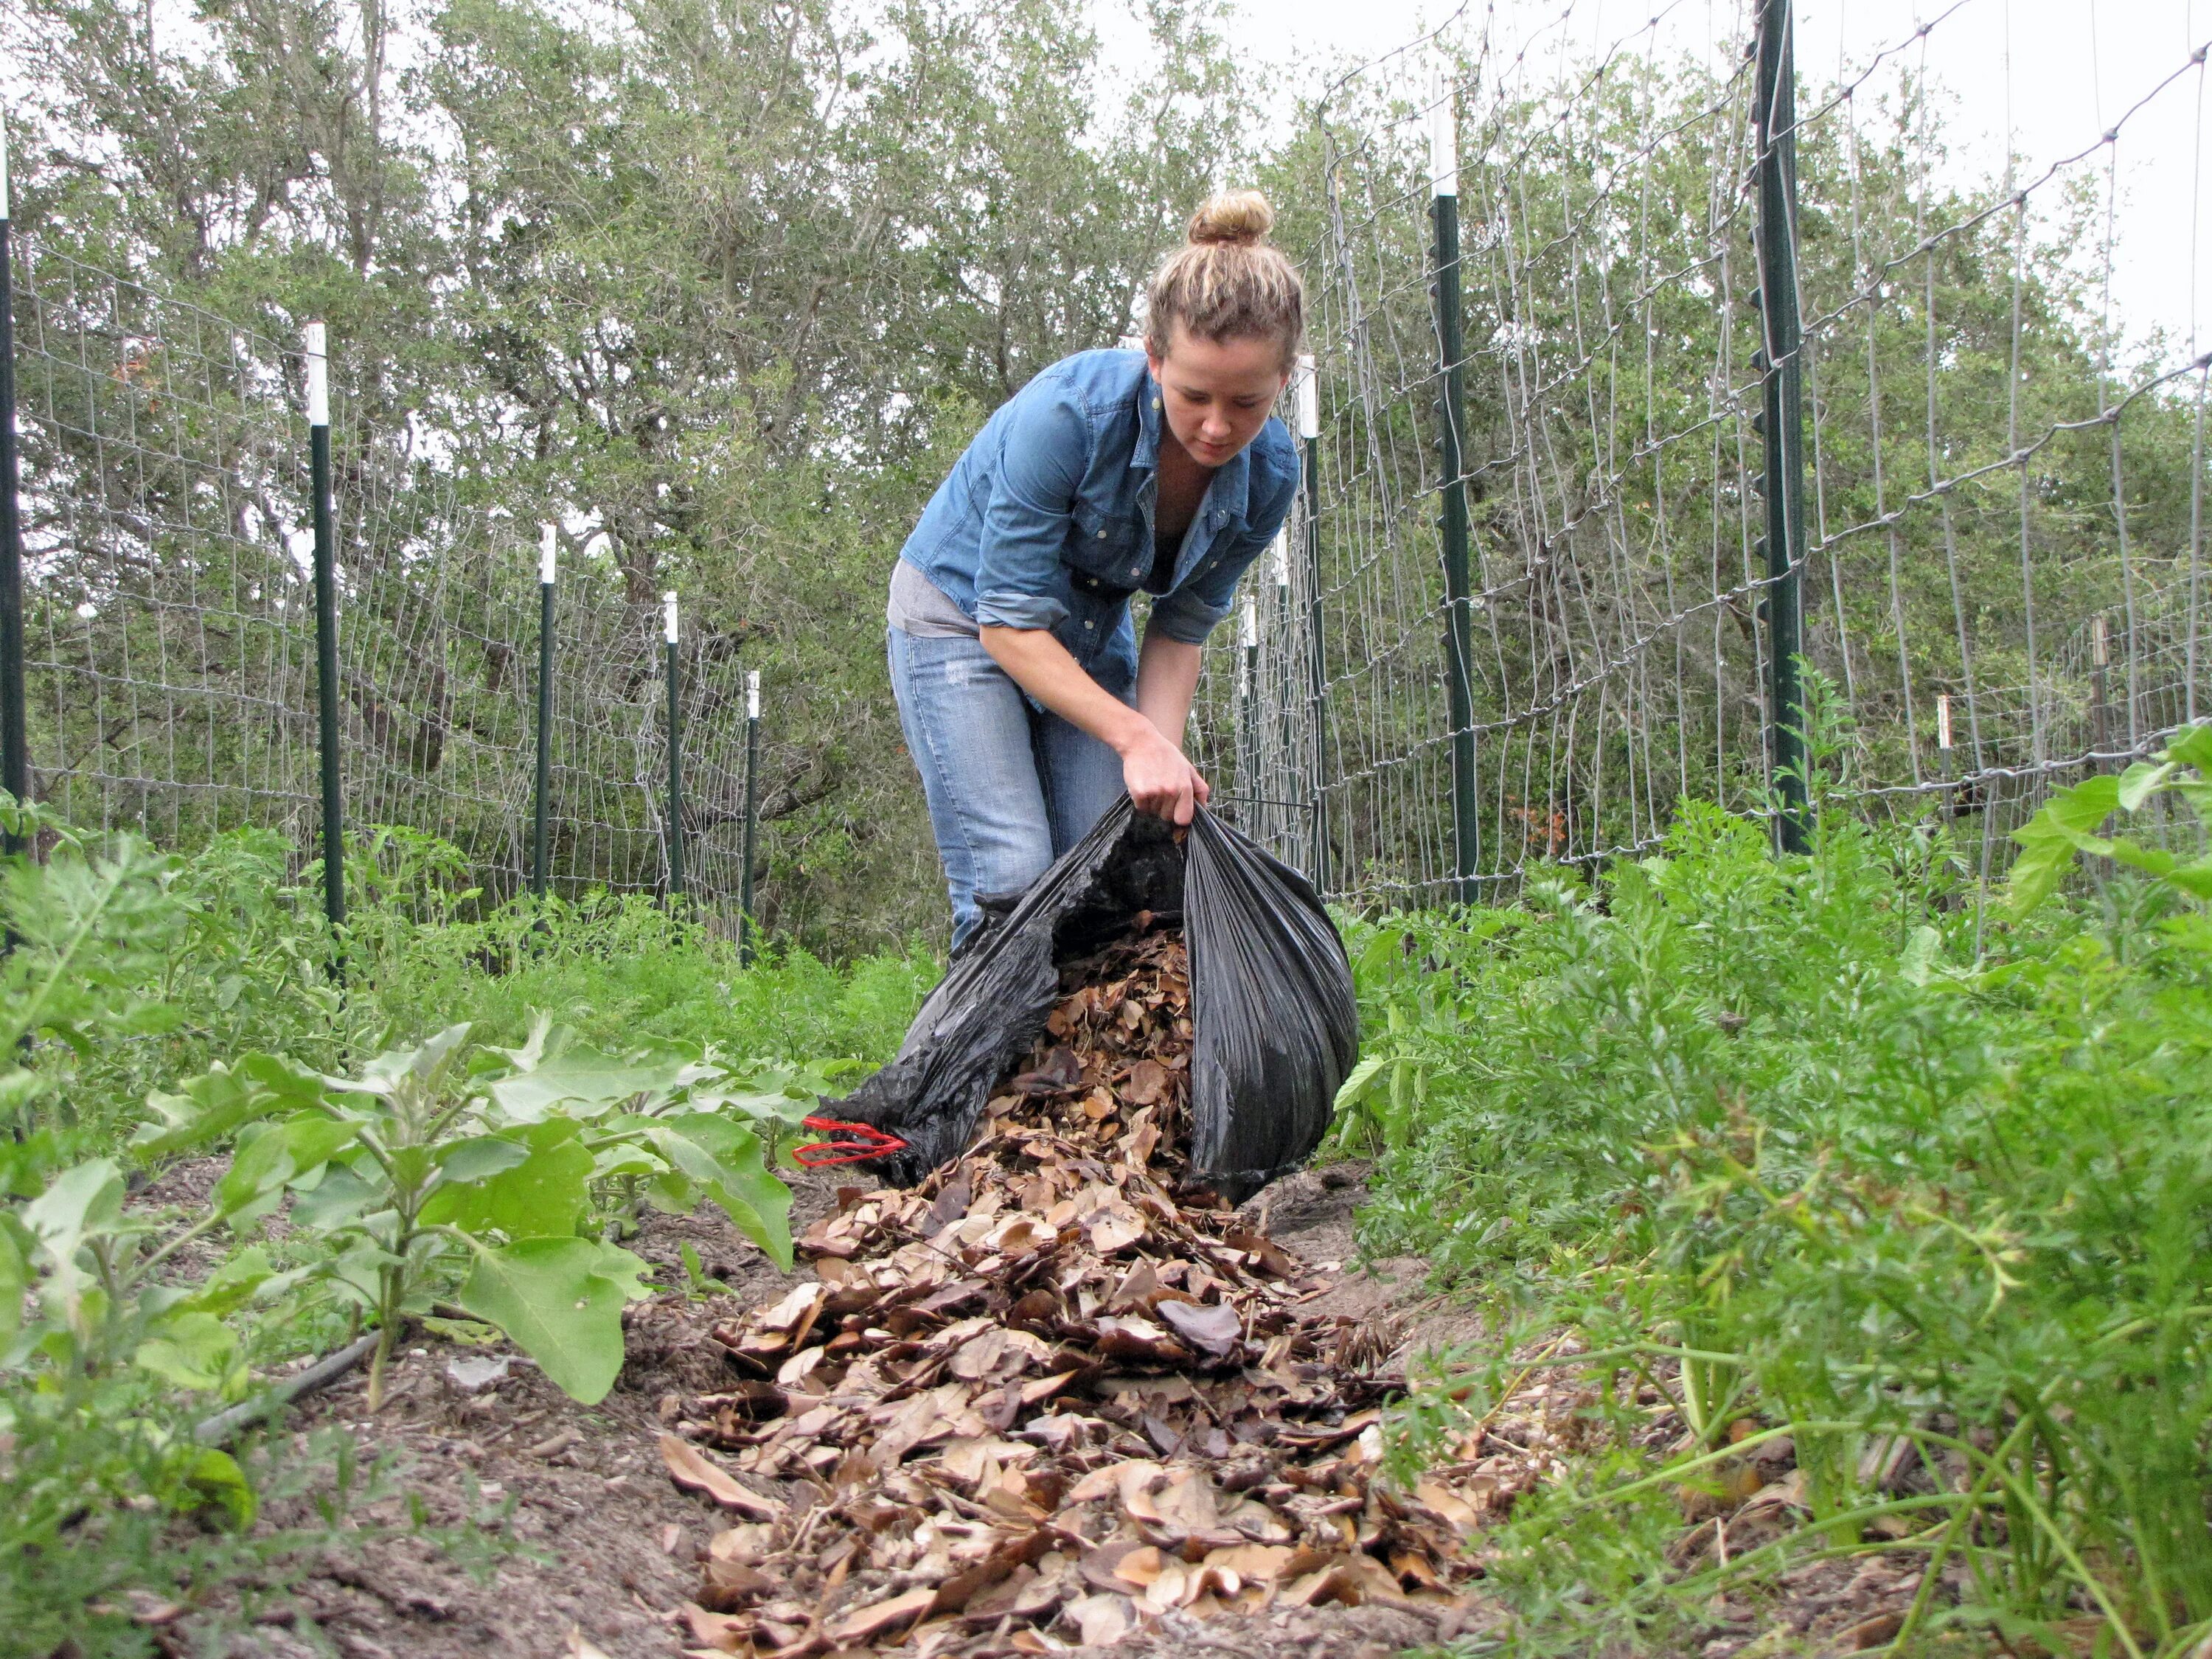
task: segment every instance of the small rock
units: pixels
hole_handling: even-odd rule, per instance
[[[477,1395],[507,1379],[513,1363],[512,1355],[495,1358],[471,1357],[457,1358],[449,1362],[446,1369],[447,1380],[463,1395]]]
[[[1845,1632],[1843,1639],[1846,1645],[1856,1651],[1886,1644],[1895,1638],[1903,1626],[1904,1615],[1895,1611],[1887,1611],[1859,1622]]]

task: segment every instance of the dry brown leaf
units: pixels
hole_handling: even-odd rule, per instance
[[[1474,1507],[1456,1496],[1437,1480],[1424,1480],[1416,1485],[1413,1496],[1417,1502],[1463,1533],[1474,1531],[1480,1524],[1480,1516]]]
[[[750,1651],[751,1633],[756,1621],[750,1617],[734,1617],[712,1612],[695,1603],[685,1602],[678,1609],[690,1632],[690,1639],[712,1650],[732,1653]]]
[[[864,1643],[914,1620],[932,1608],[939,1593],[933,1589],[922,1587],[879,1602],[845,1613],[824,1625],[823,1635],[840,1646]]]
[[[1203,1307],[1180,1301],[1163,1299],[1155,1306],[1159,1316],[1181,1337],[1203,1351],[1220,1358],[1235,1351],[1243,1335],[1243,1322],[1235,1307],[1224,1303]]]
[[[1206,1565],[1237,1574],[1241,1581],[1272,1583],[1280,1578],[1295,1554],[1289,1547],[1279,1545],[1244,1544],[1209,1551],[1203,1559]]]
[[[1139,1620],[1134,1603],[1126,1595],[1101,1592],[1070,1602],[1063,1611],[1078,1626],[1082,1644],[1089,1648],[1111,1645],[1136,1627]]]
[[[681,1488],[704,1495],[720,1506],[762,1520],[776,1520],[784,1515],[784,1505],[751,1492],[696,1448],[672,1434],[663,1432],[659,1438],[663,1459],[673,1481]]]
[[[1147,1106],[1157,1104],[1165,1097],[1169,1085],[1169,1073],[1156,1060],[1146,1059],[1137,1061],[1121,1086],[1121,1098],[1134,1105]]]
[[[1129,1551],[1114,1564],[1113,1577],[1140,1589],[1146,1587],[1160,1576],[1166,1564],[1166,1559],[1156,1547],[1146,1546]]]

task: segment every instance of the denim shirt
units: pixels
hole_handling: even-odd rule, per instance
[[[1161,394],[1142,350],[1085,351],[1046,368],[992,416],[934,495],[901,554],[980,625],[1049,630],[1104,689],[1125,696],[1135,681],[1136,650],[1127,596],[1150,583],[1154,564],[1154,514],[1163,418]],[[1199,644],[1231,609],[1237,578],[1278,534],[1296,490],[1299,469],[1293,442],[1280,420],[1271,417],[1249,445],[1214,472],[1178,550],[1172,579],[1153,604],[1148,628],[1179,641]]]

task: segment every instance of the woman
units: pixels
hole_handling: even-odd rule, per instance
[[[1238,576],[1277,535],[1297,488],[1296,449],[1272,408],[1286,386],[1303,337],[1303,288],[1289,260],[1267,240],[1273,213],[1261,195],[1244,191],[1215,198],[1191,219],[1186,244],[1163,263],[1150,284],[1145,349],[1083,352],[1045,369],[990,418],[932,499],[896,565],[888,605],[890,670],[908,748],[921,772],[954,912],[955,951],[980,922],[977,896],[1018,893],[1077,842],[1125,789],[1139,810],[1186,825],[1209,786],[1181,750],[1206,634],[1229,612]],[[1127,601],[1139,589],[1152,596],[1142,650],[1136,649]]]

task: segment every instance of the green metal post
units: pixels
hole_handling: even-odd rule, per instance
[[[744,813],[740,880],[740,965],[749,965],[756,959],[757,928],[755,915],[755,867],[758,826],[758,778],[761,718],[760,676],[758,671],[747,671],[747,733]]]
[[[1309,719],[1312,745],[1306,782],[1311,804],[1312,856],[1309,872],[1317,891],[1329,890],[1331,854],[1326,784],[1328,676],[1323,625],[1319,513],[1319,426],[1316,368],[1314,356],[1306,354],[1299,358],[1296,405],[1301,453],[1302,538],[1307,581],[1306,604]]]
[[[12,275],[6,137],[0,128],[0,783],[19,805],[27,804],[30,793],[24,670],[24,630],[12,308]],[[11,833],[4,837],[4,850],[11,855],[25,851],[27,842]]]
[[[331,461],[325,325],[319,320],[307,324],[306,337],[316,619],[317,681],[325,909],[334,935],[345,921],[342,784],[339,738],[334,518],[331,493]],[[342,979],[344,963],[342,951],[333,957],[332,973]]]
[[[667,701],[668,798],[668,852],[669,908],[673,914],[685,889],[684,847],[682,801],[682,743],[678,596],[672,589],[663,594]]]
[[[1449,720],[1455,860],[1454,897],[1462,903],[1474,901],[1479,849],[1477,758],[1473,727],[1471,602],[1468,514],[1464,471],[1464,351],[1457,185],[1455,99],[1447,81],[1431,112],[1431,167],[1433,195],[1435,280],[1441,389],[1437,410],[1441,541],[1446,602],[1444,659]]]
[[[1796,196],[1793,27],[1790,0],[1759,0],[1757,18],[1757,228],[1763,333],[1766,593],[1764,611],[1768,623],[1770,746],[1773,787],[1781,804],[1777,835],[1784,851],[1807,850],[1803,696],[1801,682],[1802,629],[1801,574],[1807,552],[1804,502],[1802,337],[1796,265]]]
[[[531,886],[533,896],[542,901],[547,893],[549,860],[550,726],[551,723],[557,535],[556,526],[550,523],[543,526],[540,553],[540,627],[537,694],[537,743]]]

